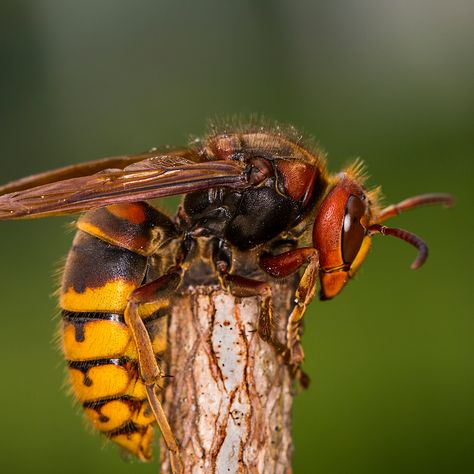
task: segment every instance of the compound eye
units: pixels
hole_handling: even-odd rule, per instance
[[[366,232],[366,230],[360,222],[366,213],[366,206],[363,200],[355,195],[351,195],[347,201],[343,223],[342,234],[342,254],[344,263],[351,264],[356,257],[359,251]]]

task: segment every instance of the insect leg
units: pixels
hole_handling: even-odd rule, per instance
[[[132,292],[128,299],[128,303],[125,312],[125,321],[131,332],[138,354],[140,375],[145,385],[149,403],[158,424],[164,440],[170,452],[171,465],[174,473],[182,473],[184,469],[180,457],[178,445],[156,392],[158,382],[164,375],[156,359],[150,337],[139,311],[142,305],[158,303],[168,300],[170,295],[175,291],[181,281],[182,269],[175,267],[166,274],[158,279],[146,284]]]
[[[260,265],[264,271],[277,278],[285,277],[295,272],[304,264],[308,264],[301,278],[297,289],[295,293],[295,305],[289,317],[287,325],[287,351],[289,363],[297,368],[301,365],[304,357],[303,349],[300,342],[301,322],[307,307],[315,295],[316,289],[316,283],[319,267],[319,261],[317,249],[311,248],[300,248],[277,255],[273,255],[265,254],[260,257]]]

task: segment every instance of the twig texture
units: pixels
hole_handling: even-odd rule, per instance
[[[186,473],[291,473],[291,460],[293,448],[291,434],[291,416],[293,397],[293,382],[288,370],[271,346],[260,338],[256,330],[260,302],[257,297],[237,299],[219,288],[202,286],[191,290],[179,298],[174,306],[169,329],[169,367],[173,376],[164,393],[164,406],[179,444]],[[287,283],[274,286],[274,305],[282,315],[288,314],[294,286]],[[170,473],[168,454],[162,445],[162,472]],[[275,328],[281,338],[285,318],[281,317]]]

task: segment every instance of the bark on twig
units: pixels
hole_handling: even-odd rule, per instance
[[[164,392],[164,407],[179,444],[186,473],[291,473],[291,461],[293,449],[291,434],[291,416],[293,397],[293,382],[287,368],[269,344],[261,340],[256,330],[259,307],[259,298],[235,298],[219,288],[202,286],[191,290],[179,298],[174,305],[169,328],[169,367],[173,377]],[[275,329],[281,339],[284,333],[285,317],[289,311],[294,289],[294,281],[274,285],[274,306],[281,315]],[[170,473],[168,453],[161,445],[161,472]]]

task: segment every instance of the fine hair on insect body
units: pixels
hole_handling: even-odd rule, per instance
[[[375,234],[390,235],[411,244],[419,252],[411,268],[419,268],[426,260],[429,248],[420,237],[407,230],[387,226],[382,223],[408,210],[431,204],[453,205],[453,198],[448,194],[439,193],[419,195],[381,209],[379,205],[379,189],[366,189],[363,166],[357,161],[337,174],[327,172],[325,154],[309,144],[292,128],[251,124],[215,127],[203,140],[193,140],[187,148],[161,151],[154,149],[137,155],[121,156],[74,165],[17,180],[0,188],[0,220],[24,219],[81,213],[76,223],[77,231],[65,265],[60,291],[62,346],[67,363],[72,390],[94,427],[124,449],[142,460],[150,460],[154,426],[158,425],[170,453],[173,472],[183,472],[179,446],[159,401],[166,375],[160,363],[167,349],[167,322],[174,295],[190,285],[215,284],[237,297],[257,296],[259,300],[258,334],[273,347],[293,376],[306,380],[300,368],[304,356],[301,341],[301,323],[306,309],[318,290],[320,299],[328,300],[338,295],[366,258]],[[273,331],[274,316],[271,281],[287,277],[301,271],[284,339],[278,338]],[[183,194],[183,198],[175,216],[170,216],[151,205],[149,200]],[[266,277],[258,279],[246,269],[256,265]]]

